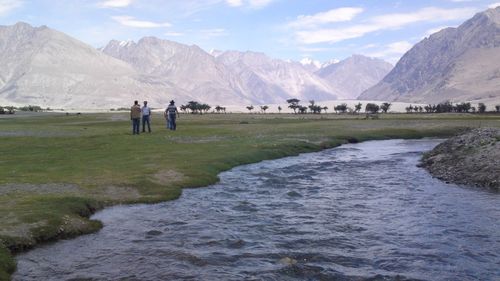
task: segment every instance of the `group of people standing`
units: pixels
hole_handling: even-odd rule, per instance
[[[150,107],[147,105],[147,101],[144,101],[144,105],[141,107],[136,99],[130,111],[133,131],[133,135],[139,135],[141,119],[142,121],[142,132],[145,133],[147,124],[148,132],[151,133],[151,121],[152,115]],[[176,119],[179,115],[177,108],[174,101],[172,100],[164,112],[164,117],[167,123],[167,128],[171,130],[176,130]]]

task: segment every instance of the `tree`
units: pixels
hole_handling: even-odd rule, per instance
[[[362,107],[362,103],[359,103],[355,105],[355,108],[354,113],[359,113]]]
[[[6,114],[6,113],[4,108],[0,106],[0,114]]]
[[[468,113],[471,109],[471,105],[468,101],[468,103],[463,102],[465,103],[458,104],[453,107],[454,111],[460,113]]]
[[[316,114],[320,114],[322,109],[322,107],[316,104],[314,100],[310,100],[310,105],[308,106],[310,110],[310,112]]]
[[[282,106],[278,106],[278,110],[280,114],[282,109],[281,107]]]
[[[451,102],[447,101],[443,103],[439,103],[435,108],[435,112],[438,113],[444,113],[451,112],[455,109],[454,108]]]
[[[329,107],[325,106],[321,109],[326,113],[327,113],[328,108]]]
[[[387,113],[392,104],[390,103],[384,102],[386,103],[383,103],[380,107],[381,110],[385,113]]]
[[[478,106],[478,112],[481,113],[485,113],[486,111],[486,105],[483,103],[479,103]]]
[[[260,106],[262,112],[265,114],[266,111],[269,107],[266,105],[262,106]]]
[[[342,104],[335,106],[334,109],[336,112],[345,113],[347,110],[347,105],[346,103],[342,103]]]
[[[298,108],[299,112],[299,113],[303,114],[307,113],[307,108],[306,106],[302,106],[300,104]]]
[[[295,98],[292,99],[288,99],[287,102],[289,105],[288,107],[292,109],[296,115],[297,108],[298,110],[300,106],[299,103],[301,101]]]
[[[410,106],[406,107],[405,109],[407,113],[412,113],[413,109],[413,107],[410,103]]]
[[[252,105],[245,107],[249,110],[250,114],[251,112],[254,108],[253,105]]]
[[[222,111],[222,107],[218,105],[215,107],[216,112],[219,113]]]
[[[428,106],[427,104],[424,108],[427,113],[431,113],[434,112],[434,108],[430,103]]]
[[[495,108],[497,113],[500,112],[500,105],[496,105]]]
[[[376,112],[377,114],[380,109],[379,105],[372,103],[368,103],[365,108],[365,112],[375,114]]]
[[[187,105],[186,106],[187,109],[191,110],[191,113],[194,114],[198,113],[199,110],[200,112],[200,104],[198,102],[194,101],[189,101]]]
[[[206,113],[210,110],[211,106],[207,104],[201,104],[200,107],[200,115],[201,113],[201,112],[205,112]]]

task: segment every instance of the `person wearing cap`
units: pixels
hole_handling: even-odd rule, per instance
[[[148,132],[151,133],[151,128],[150,124],[151,116],[151,110],[147,105],[147,101],[143,101],[144,105],[142,108],[142,130],[143,134],[145,131],[145,127],[146,123],[148,127]]]
[[[176,106],[175,107],[175,102],[172,100],[166,109],[164,113],[164,117],[166,118],[167,122],[167,128],[171,130],[176,130],[176,117],[180,116],[179,115],[179,113]]]
[[[134,105],[131,107],[131,111],[130,112],[133,129],[133,135],[139,135],[139,131],[141,115],[141,108],[137,101],[138,100],[134,101]]]

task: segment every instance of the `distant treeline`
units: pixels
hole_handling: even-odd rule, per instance
[[[429,104],[425,106],[413,106],[411,105],[405,108],[407,113],[423,113],[421,112],[430,113],[449,113],[453,112],[460,113],[483,113],[487,112],[487,106],[483,103],[479,103],[477,107],[472,106],[470,102],[454,104],[450,102],[443,102],[445,103],[433,104]],[[500,112],[500,105],[495,105],[495,112]]]
[[[0,114],[13,114],[17,111],[33,112],[52,111],[52,109],[48,108],[43,109],[42,107],[34,105],[30,105],[26,106],[19,107],[9,106],[0,106]]]

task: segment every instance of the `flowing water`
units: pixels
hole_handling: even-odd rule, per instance
[[[97,233],[40,247],[18,256],[18,269],[13,280],[414,280],[500,280],[500,194],[444,183],[431,177],[426,171],[416,166],[423,152],[429,150],[440,141],[427,139],[375,141],[346,145],[330,150],[238,167],[220,175],[221,183],[206,188],[185,190],[181,198],[174,201],[152,205],[117,206],[97,213],[93,218],[103,221],[105,227]]]

